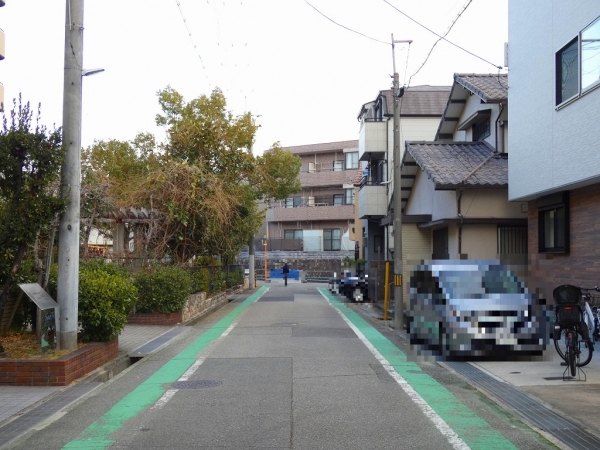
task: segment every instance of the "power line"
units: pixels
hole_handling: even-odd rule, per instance
[[[198,50],[191,33],[187,24],[187,21],[182,10],[181,3],[177,0],[175,0],[179,10],[187,32],[189,36],[192,43],[194,49],[198,56],[204,70],[206,70],[206,68],[203,63],[202,58]]]
[[[489,61],[475,54],[452,42],[432,30],[414,19],[393,5],[387,0],[382,0],[386,3],[400,13],[410,20],[431,33],[437,36],[441,39],[461,50],[489,64],[493,66],[498,69],[502,69],[502,67],[492,63]]]
[[[308,5],[328,20],[330,21],[336,25],[341,27],[347,30],[360,35],[371,40],[388,45],[390,45],[390,43],[379,40],[366,35],[362,33],[349,28],[335,21],[323,13],[310,3],[306,0],[304,0]]]
[[[468,0],[468,1],[463,7],[456,17],[452,22],[443,36],[440,36],[436,42],[434,43],[422,64],[417,70],[417,71],[413,73],[409,79],[409,85],[412,78],[419,73],[424,66],[428,60],[434,49],[440,41],[446,37],[452,29],[453,27],[472,2],[472,0]]]

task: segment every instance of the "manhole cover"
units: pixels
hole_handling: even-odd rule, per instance
[[[515,372],[509,372],[509,374],[519,374],[522,372],[517,371]]]
[[[299,325],[296,323],[275,323],[270,325],[273,327],[286,327]]]
[[[172,384],[172,387],[179,389],[199,389],[203,388],[216,387],[222,384],[220,381],[214,380],[191,380],[189,381],[179,381]]]

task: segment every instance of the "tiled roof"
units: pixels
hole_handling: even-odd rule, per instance
[[[292,153],[296,155],[308,153],[318,153],[336,151],[341,151],[345,149],[354,149],[358,150],[358,140],[350,140],[348,141],[342,141],[326,143],[316,144],[312,144],[296,146],[282,146],[283,149],[291,151]]]
[[[442,116],[451,90],[451,86],[427,86],[414,86],[407,89],[401,99],[401,116]],[[393,114],[393,96],[391,90],[384,90],[379,93],[386,98],[386,104],[388,114]]]
[[[506,154],[497,154],[486,142],[479,142],[406,142],[406,149],[418,165],[432,180],[438,188],[451,188],[460,186],[471,187],[508,187],[508,163]],[[403,160],[407,161],[407,154]]]
[[[483,101],[487,103],[495,103],[507,100],[508,96],[508,79],[507,74],[460,74],[456,73],[454,77],[455,82],[463,86],[475,94],[482,98]]]

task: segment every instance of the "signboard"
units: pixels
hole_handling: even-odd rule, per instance
[[[29,298],[37,305],[40,310],[54,309],[54,315],[55,329],[58,337],[60,329],[60,309],[58,303],[45,291],[42,288],[38,283],[26,283],[18,285]],[[60,348],[59,340],[57,339],[55,350],[59,350]]]
[[[41,310],[56,308],[60,307],[59,306],[46,291],[43,290],[41,286],[37,283],[27,283],[25,284],[20,284],[18,285],[24,292],[39,308]]]

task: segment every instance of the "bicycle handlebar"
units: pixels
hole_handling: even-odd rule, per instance
[[[595,286],[592,288],[587,288],[581,287],[579,288],[583,291],[595,291],[600,292],[600,288],[599,286]]]

